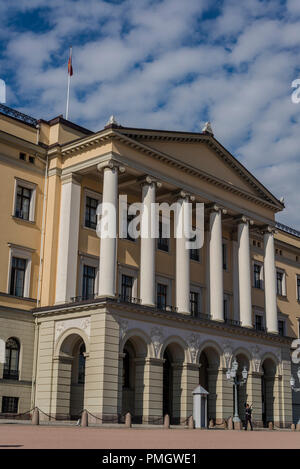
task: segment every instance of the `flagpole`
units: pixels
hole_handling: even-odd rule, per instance
[[[67,94],[66,111],[66,120],[68,120],[69,108],[69,102],[70,86],[70,82],[71,74],[69,68],[68,69],[68,77],[67,90]],[[69,62],[72,63],[72,45],[70,48]]]

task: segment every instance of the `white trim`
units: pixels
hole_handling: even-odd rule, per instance
[[[126,267],[122,266],[119,265],[118,280],[118,291],[120,295],[122,292],[122,275],[124,275],[129,276],[133,278],[132,295],[132,297],[137,298],[138,296],[138,277],[139,271],[135,268]]]
[[[190,285],[190,292],[193,292],[198,293],[198,313],[202,313],[203,311],[203,288],[193,283],[193,284]]]
[[[16,211],[17,195],[17,188],[20,186],[31,190],[31,196],[29,210],[29,218],[28,220],[21,218],[20,219],[21,220],[27,222],[25,221],[35,222],[35,216],[36,194],[36,190],[37,184],[27,181],[17,177],[15,177],[14,197],[13,204],[13,209],[12,216],[15,217],[19,219],[20,218],[15,216]]]
[[[264,266],[263,262],[259,261],[255,259],[252,259],[252,281],[251,283],[253,288],[256,288],[255,286],[254,277],[254,265],[256,264],[260,266],[260,282],[261,288],[258,288],[259,290],[264,290]]]
[[[96,232],[96,230],[92,228],[85,225],[85,221],[86,203],[86,198],[89,197],[94,199],[98,201],[98,204],[102,202],[102,193],[99,193],[95,191],[91,190],[87,188],[84,188],[83,204],[82,223],[83,228],[91,230],[94,232]]]
[[[171,306],[172,304],[172,281],[170,278],[158,275],[156,275],[155,280],[155,300],[157,303],[157,283],[168,286],[167,287],[167,305]]]
[[[277,296],[285,297],[287,296],[286,281],[286,271],[284,269],[276,267],[276,292]],[[278,294],[277,289],[277,272],[279,272],[283,274],[282,279],[282,295]]]
[[[95,256],[92,256],[87,254],[79,253],[80,262],[79,263],[79,279],[77,291],[78,292],[78,296],[82,296],[83,282],[83,266],[86,265],[92,267],[96,268],[96,272],[94,286],[94,293],[96,294],[98,293],[99,277],[99,258]]]
[[[9,257],[8,269],[7,288],[7,293],[10,294],[11,279],[12,259],[13,257],[25,259],[26,261],[25,275],[24,280],[24,284],[23,297],[28,298],[30,297],[29,293],[30,289],[31,268],[32,260],[32,254],[33,250],[25,247],[20,247],[9,243],[9,250],[10,248]]]

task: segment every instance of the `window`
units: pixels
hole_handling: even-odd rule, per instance
[[[85,345],[86,344],[82,343],[79,350],[78,365],[78,384],[84,384],[85,380],[85,351],[86,353]]]
[[[30,204],[32,191],[29,189],[18,185],[17,190],[16,206],[15,211],[15,217],[20,218],[25,220],[29,220]]]
[[[18,411],[18,404],[19,398],[15,397],[11,397],[3,396],[2,399],[2,413],[17,413]]]
[[[129,303],[132,299],[133,281],[133,277],[132,277],[128,275],[122,274],[121,294],[121,297],[123,301],[129,301]]]
[[[29,156],[29,163],[34,164],[35,162],[35,158],[33,156]]]
[[[3,373],[3,378],[8,379],[19,380],[19,361],[20,349],[20,345],[18,340],[14,338],[9,338],[6,343],[5,352],[5,361]]]
[[[15,192],[14,201],[13,216],[20,219],[33,222],[34,220],[35,207],[36,189],[36,184],[16,178],[15,181]]]
[[[26,272],[26,259],[14,257],[12,257],[11,271],[10,286],[10,294],[15,296],[22,297],[24,296],[25,272]]]
[[[278,270],[276,274],[277,290],[277,295],[282,296],[283,296],[283,272],[279,271]]]
[[[297,300],[300,301],[300,276],[297,276]]]
[[[97,221],[97,212],[98,200],[88,196],[86,196],[85,203],[85,227],[96,229]]]
[[[254,287],[257,288],[261,289],[262,288],[261,275],[261,265],[257,264],[254,264]]]
[[[227,262],[227,245],[223,242],[222,246],[222,250],[223,266],[223,270],[227,270],[228,267]]]
[[[167,305],[167,289],[168,289],[167,285],[166,285],[159,283],[157,285],[157,305],[158,309],[162,309],[165,310]]]
[[[259,331],[263,331],[264,330],[263,321],[263,316],[259,314],[256,314],[255,317],[255,329]]]
[[[19,159],[25,161],[26,159],[26,153],[20,152],[19,155]]]
[[[278,320],[278,332],[280,336],[284,336],[285,334],[285,321],[283,320]]]
[[[162,229],[163,225],[161,221],[159,223],[159,237],[157,243],[157,248],[165,252],[169,252],[169,238],[163,238],[162,235]]]
[[[83,282],[82,295],[83,299],[90,299],[94,297],[95,289],[96,269],[97,268],[88,265],[84,265],[83,268]]]
[[[196,317],[198,315],[199,311],[199,293],[194,291],[191,291],[190,294],[190,306],[191,314]]]

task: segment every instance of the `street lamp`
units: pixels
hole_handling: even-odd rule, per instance
[[[234,385],[235,407],[235,411],[233,419],[233,422],[239,422],[241,421],[238,414],[238,386],[240,386],[246,383],[248,375],[248,372],[245,365],[242,371],[242,378],[240,381],[237,376],[238,364],[236,357],[232,363],[231,369],[228,369],[226,373],[226,378]]]

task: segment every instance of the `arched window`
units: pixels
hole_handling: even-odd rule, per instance
[[[78,384],[84,384],[85,380],[85,351],[86,351],[84,342],[82,344],[79,349],[78,368]]]
[[[14,338],[9,338],[6,342],[6,359],[4,367],[3,376],[4,379],[10,379],[19,380],[19,361],[20,349],[20,345],[18,340]]]

